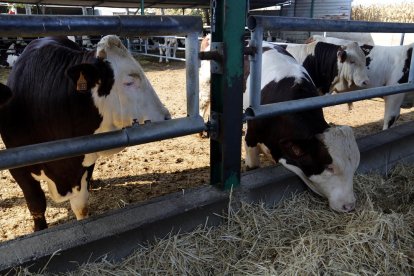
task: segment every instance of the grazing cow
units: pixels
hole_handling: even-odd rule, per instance
[[[133,122],[158,121],[169,119],[171,115],[161,102],[139,64],[126,49],[117,36],[104,36],[99,42],[95,51],[84,51],[79,45],[64,37],[52,37],[35,40],[29,44],[13,68],[9,77],[8,85],[13,93],[12,101],[0,111],[0,132],[7,148],[12,148],[37,143],[116,130],[131,126]],[[99,156],[106,156],[121,150],[115,149],[9,170],[22,190],[34,222],[34,231],[48,228],[45,217],[46,199],[40,185],[40,180],[47,181],[50,196],[57,202],[70,200],[71,207],[78,220],[88,216],[88,189],[95,162]]]
[[[263,119],[249,120],[247,124],[247,130],[245,138],[246,154],[246,164],[248,168],[254,168],[260,166],[259,153],[259,147],[267,154],[300,177],[313,191],[322,196],[328,198],[330,207],[335,211],[346,212],[353,210],[355,205],[355,198],[353,190],[353,176],[360,160],[360,155],[352,129],[347,126],[330,127],[324,119],[322,109],[318,109],[303,111]],[[267,48],[267,44],[263,44],[261,88],[261,104],[268,104],[318,96],[317,90],[305,69],[288,53],[282,48],[278,46]],[[246,93],[244,93],[244,108],[249,107],[249,88],[250,76],[246,76]],[[245,58],[245,74],[249,74],[249,69]]]
[[[168,64],[169,60],[169,58],[173,57],[175,58],[176,57],[176,53],[178,46],[178,42],[176,38],[172,37],[167,37],[162,40],[164,41],[160,41],[159,46],[159,52],[160,56],[159,60],[160,64],[162,62],[164,53],[165,53],[165,60]]]
[[[314,42],[307,44],[287,44],[281,45],[301,64],[305,67],[315,84],[321,94],[325,94],[331,92],[339,92],[348,91],[352,86],[362,87],[366,87],[369,81],[365,64],[365,55],[356,43],[350,43],[344,46],[340,46],[322,42]]]
[[[395,46],[373,46],[360,43],[360,47],[366,56],[366,65],[370,81],[367,88],[395,85],[408,82],[408,78],[410,67],[412,51],[414,44]],[[384,111],[384,117],[383,130],[390,128],[400,116],[400,107],[405,97],[405,93],[384,96],[384,102],[385,106]],[[339,45],[351,42],[347,40],[330,37],[317,36],[315,35],[310,39],[316,41],[327,41],[331,43]]]

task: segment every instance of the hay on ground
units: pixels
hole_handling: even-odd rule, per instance
[[[299,194],[270,209],[261,204],[255,205],[243,204],[239,210],[229,210],[226,223],[218,227],[201,227],[188,234],[173,235],[147,246],[143,246],[121,263],[115,264],[106,261],[84,265],[68,275],[414,275],[414,166],[398,165],[388,176],[372,175],[356,175],[355,180],[355,189],[358,199],[358,205],[355,211],[348,214],[337,213],[330,210],[325,200],[309,192]],[[24,274],[26,270],[20,270],[19,273]]]

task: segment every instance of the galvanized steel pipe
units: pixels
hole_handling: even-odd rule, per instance
[[[198,50],[199,46],[197,33],[191,33],[187,36],[185,45],[186,49],[185,53],[186,61],[186,80],[187,102],[187,112],[188,116],[199,116],[199,80],[198,75],[199,67]]]
[[[261,71],[262,63],[262,56],[263,30],[262,26],[257,26],[251,33],[250,47],[256,47],[256,55],[249,55],[250,65],[250,74],[249,76],[250,80],[249,87],[250,93],[249,97],[250,101],[250,106],[255,108],[260,105],[261,93],[261,79],[262,69]]]
[[[54,15],[0,15],[0,36],[14,36],[18,35],[24,37],[50,36],[57,35],[97,35],[116,34],[122,36],[150,36],[173,35],[186,35],[192,32],[200,32],[202,29],[202,22],[200,17],[194,16],[76,16]]]
[[[193,117],[181,118],[168,121],[145,124],[130,127],[117,131],[72,138],[19,147],[0,151],[0,170],[20,167],[77,156],[89,153],[101,151],[116,148],[130,146],[152,142],[160,140],[182,136],[200,132],[206,129],[203,119],[199,116],[197,117]]]
[[[254,30],[257,26],[261,26],[265,29],[270,29],[288,31],[309,31],[332,32],[330,31],[339,32],[363,32],[386,33],[414,33],[414,24],[410,23],[393,23],[375,22],[358,21],[342,20],[320,19],[316,19],[297,17],[260,16],[253,15],[248,17],[247,25],[250,30]]]
[[[264,105],[259,106],[254,108],[250,107],[245,111],[245,119],[249,120],[268,117],[285,114],[323,107],[336,105],[349,102],[358,101],[371,98],[395,94],[412,91],[414,90],[414,84],[410,83],[403,84],[385,87],[380,87],[338,94],[321,96],[297,100],[288,101]]]

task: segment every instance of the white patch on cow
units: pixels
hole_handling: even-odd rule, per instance
[[[352,129],[348,126],[340,126],[336,127],[332,127],[316,137],[325,144],[333,161],[320,175],[313,175],[307,178],[301,169],[290,164],[287,164],[285,159],[280,159],[279,162],[288,169],[296,174],[316,193],[327,198],[332,209],[339,212],[346,212],[354,209],[356,199],[353,190],[353,176],[359,164],[360,158],[360,154]]]
[[[261,79],[261,90],[268,84],[273,81],[278,82],[284,78],[293,77],[295,78],[295,83],[301,83],[303,77],[308,76],[308,74],[305,68],[296,62],[294,58],[288,55],[283,54],[274,49],[271,49],[264,52],[262,56],[262,68],[265,68],[267,70],[262,70]],[[243,108],[245,109],[249,107],[250,103],[250,74],[247,78],[246,87],[246,91],[243,95]],[[263,46],[265,47],[270,45],[264,41]]]
[[[201,65],[199,71],[199,85],[200,115],[206,120],[209,114],[210,106],[210,89],[211,71],[210,60],[202,60]],[[201,46],[200,51],[210,51],[210,42],[211,36],[209,33],[203,40]]]
[[[88,183],[87,181],[88,171],[85,171],[82,177],[81,182],[81,186],[80,191],[79,191],[70,198],[70,202],[72,211],[75,213],[77,220],[80,220],[85,218],[88,217],[88,204],[89,194],[87,185]]]
[[[257,146],[253,147],[249,147],[245,141],[244,139],[245,148],[246,152],[245,163],[248,169],[251,169],[258,168],[260,165],[259,150]]]
[[[97,55],[104,55],[109,62],[113,70],[115,81],[109,95],[101,97],[98,95],[96,86],[93,90],[93,97],[95,104],[103,118],[101,125],[94,133],[98,133],[116,130],[131,126],[134,120],[143,123],[148,120],[155,122],[164,120],[171,117],[169,112],[163,105],[154,90],[141,67],[128,51],[117,36],[110,35],[101,39],[97,46]]]
[[[60,203],[71,199],[72,198],[77,197],[80,193],[84,193],[87,192],[87,189],[85,191],[82,183],[80,191],[78,191],[78,186],[72,188],[72,192],[69,192],[65,195],[63,195],[59,194],[58,189],[57,191],[56,183],[52,180],[45,174],[43,170],[42,169],[40,175],[37,175],[33,173],[31,173],[32,177],[36,180],[40,182],[40,181],[44,181],[47,183],[48,187],[49,194],[53,201]],[[84,187],[87,188],[86,186]]]
[[[20,56],[14,55],[9,54],[7,57],[7,60],[6,60],[8,64],[9,67],[13,67],[14,65],[17,61],[19,57]]]

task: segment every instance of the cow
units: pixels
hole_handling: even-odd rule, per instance
[[[356,200],[353,190],[353,176],[359,164],[360,154],[352,129],[348,126],[331,126],[324,120],[322,108],[308,110],[261,119],[248,120],[246,134],[244,139],[246,152],[245,164],[249,169],[260,167],[259,151],[260,149],[274,160],[296,174],[316,193],[328,199],[330,208],[339,212],[348,212],[354,209]],[[263,48],[261,86],[261,105],[269,104],[318,96],[318,92],[305,68],[298,63],[293,57],[280,46],[270,46],[265,43]],[[250,83],[249,68],[247,58],[245,58],[246,91],[243,100],[243,105],[245,109],[249,107]]]
[[[365,64],[365,57],[363,52],[359,47],[357,43],[352,42],[343,46],[322,42],[313,42],[308,44],[287,44],[281,45],[301,64],[302,64],[310,75],[321,95],[333,92],[342,92],[350,90],[354,86],[363,88],[367,86],[369,82],[367,71]]]
[[[169,62],[169,58],[173,57],[174,58],[176,57],[176,53],[178,46],[178,42],[176,38],[172,37],[165,37],[159,44],[159,52],[160,56],[159,61],[161,63],[163,59],[164,54],[165,52],[165,60],[167,64]]]
[[[170,119],[170,113],[161,102],[139,64],[128,51],[117,36],[107,35],[99,41],[95,50],[90,51],[84,50],[76,43],[64,37],[49,37],[35,40],[29,43],[10,73],[8,85],[13,93],[11,101],[0,110],[0,133],[7,148],[11,148],[43,142],[117,130],[130,126],[134,122],[143,123],[147,121],[155,122]],[[96,160],[100,156],[106,156],[120,151],[120,148],[13,169],[9,171],[22,190],[29,210],[33,218],[35,231],[47,228],[47,223],[45,218],[46,202],[45,195],[40,185],[40,181],[46,181],[51,198],[58,203],[69,200],[73,211],[78,220],[88,217],[88,189]]]
[[[371,88],[385,86],[395,85],[408,82],[408,77],[410,69],[411,57],[414,43],[408,45],[392,46],[369,45],[367,44],[359,43],[360,47],[366,56],[366,66],[368,71],[368,75],[371,80],[366,88]],[[400,116],[400,108],[403,102],[406,93],[401,93],[399,94],[389,95],[384,97],[384,115],[383,130],[390,128]],[[310,41],[327,41],[331,43],[339,45],[351,42],[351,41],[332,37],[326,37],[315,35],[308,39]]]
[[[27,44],[27,42],[21,37],[17,37],[17,39],[15,40],[8,38],[4,37],[1,41],[0,46],[2,49],[0,50],[1,54],[1,66],[6,67],[13,67],[14,64],[17,60],[20,55],[23,51]]]

